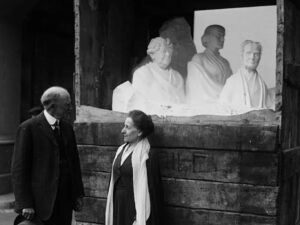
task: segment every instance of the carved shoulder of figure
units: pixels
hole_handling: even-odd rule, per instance
[[[203,53],[198,53],[194,55],[191,61],[196,62],[194,63],[202,64]]]
[[[139,83],[144,83],[152,80],[152,74],[148,67],[145,65],[143,66],[142,66],[135,71],[133,75],[132,83],[133,85]]]

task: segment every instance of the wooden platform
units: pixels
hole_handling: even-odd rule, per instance
[[[151,146],[159,152],[160,163],[164,188],[165,206],[169,223],[178,225],[185,224],[228,224],[251,225],[258,224],[267,225],[276,224],[278,189],[278,126],[276,122],[276,114],[269,111],[260,111],[246,115],[253,120],[247,122],[239,116],[234,116],[223,122],[222,118],[210,116],[211,122],[202,119],[208,116],[200,116],[183,120],[176,118],[153,118],[155,122],[155,132],[150,138]],[[126,115],[100,109],[93,115],[78,116],[78,120],[75,126],[83,172],[83,177],[86,194],[84,211],[75,215],[78,221],[100,224],[104,223],[105,204],[112,162],[117,148],[122,142],[121,132]],[[88,106],[85,110],[90,111]]]

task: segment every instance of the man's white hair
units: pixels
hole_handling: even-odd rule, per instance
[[[41,97],[41,102],[44,107],[44,108],[48,109],[52,107],[57,101],[58,100],[66,98],[70,98],[70,95],[68,91],[64,88],[57,86],[53,86],[44,91],[44,92]]]
[[[260,42],[258,42],[250,40],[246,40],[242,42],[241,47],[241,51],[243,54],[245,46],[249,44],[254,45],[256,45],[258,48],[261,54],[262,52],[262,46]]]

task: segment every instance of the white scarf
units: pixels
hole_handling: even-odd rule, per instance
[[[135,145],[132,155],[133,181],[134,198],[136,213],[136,219],[133,224],[136,225],[146,225],[146,222],[150,215],[150,198],[148,186],[148,182],[146,162],[150,149],[150,145],[147,138],[144,138]],[[113,225],[113,198],[114,186],[113,179],[114,181],[113,174],[113,170],[112,170],[106,206],[105,219],[105,225]],[[114,164],[117,157],[120,153],[126,144],[122,144],[118,149],[115,157],[113,163]]]

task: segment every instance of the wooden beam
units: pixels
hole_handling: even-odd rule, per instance
[[[211,182],[196,180],[192,180],[169,178],[163,178],[164,196],[165,204],[174,206],[201,209],[209,209],[227,211],[249,213],[272,216],[276,215],[276,203],[278,188],[276,187],[258,186],[241,184],[237,184],[217,182]],[[94,172],[83,173],[85,189],[86,196],[101,198],[106,198],[109,184],[110,173]]]
[[[227,183],[209,182],[193,180],[185,180],[168,178],[163,180],[165,193],[165,202],[169,205],[202,209],[210,209],[235,212],[251,213],[255,214],[276,216],[276,204],[278,189],[279,188],[273,187],[246,185],[242,185]]]
[[[287,149],[282,152],[282,171],[282,179],[285,180],[291,179],[291,178],[299,173],[300,173],[300,148],[299,146],[291,149]]]
[[[162,123],[158,124],[155,124],[155,133],[150,138],[151,145],[155,147],[180,147],[206,149],[224,149],[224,148],[232,150],[267,151],[271,152],[277,150],[277,126],[269,126],[265,127],[248,125],[219,125],[213,124],[209,125],[179,124]],[[123,127],[123,123],[108,122],[106,123],[76,123],[75,128],[78,144],[89,145],[104,145],[117,146],[123,144],[122,134],[120,132]]]
[[[298,89],[300,89],[300,64],[287,64],[287,79],[286,77],[285,82],[287,82],[288,85]]]
[[[73,75],[74,89],[75,98],[75,102],[76,112],[78,111],[77,109],[81,104],[80,98],[81,98],[80,80],[80,76],[82,76],[80,66],[80,0],[74,0],[74,33],[75,37],[74,44],[75,64],[75,71]]]
[[[152,151],[156,151],[159,155],[161,172],[162,176],[171,178],[204,180],[226,182],[245,184],[249,184],[273,186],[277,186],[277,177],[278,163],[277,154],[249,152],[222,151],[206,150],[184,149],[160,148],[158,149],[152,149]],[[83,171],[103,172],[110,173],[113,160],[117,147],[99,146],[79,146],[79,151],[81,162],[81,166]]]
[[[241,225],[276,225],[276,218],[273,216],[265,216],[252,214],[238,213],[222,211],[199,209],[191,209],[179,207],[166,206],[164,216],[167,223],[166,225],[200,225],[235,225],[233,224]],[[75,218],[76,218],[77,223],[84,225],[89,224],[89,225],[100,224],[104,224],[105,206],[105,199],[97,198],[93,198],[86,197],[84,200],[84,207],[82,211],[76,214]],[[79,221],[87,221],[84,223]]]

